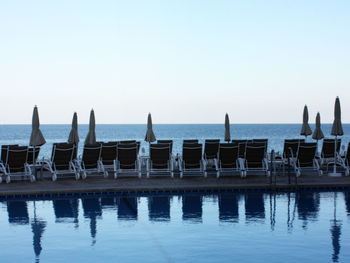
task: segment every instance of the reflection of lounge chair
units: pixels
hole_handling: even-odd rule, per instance
[[[7,149],[7,153],[6,162],[2,164],[0,162],[0,166],[3,173],[6,178],[6,182],[9,183],[13,177],[14,178],[18,177],[20,178],[27,177],[29,178],[31,182],[35,181],[35,177],[32,174],[32,172],[30,167],[27,163],[28,146],[9,146]]]
[[[100,158],[102,148],[101,144],[95,144],[91,145],[84,145],[83,154],[81,158],[77,161],[78,165],[79,172],[80,172],[83,179],[85,179],[86,178],[88,173],[103,173],[105,176],[104,172],[103,167],[101,163]]]
[[[183,149],[182,156],[183,157],[179,159],[179,163],[180,177],[182,178],[184,174],[184,173],[189,174],[199,174],[201,175],[204,171],[204,175],[206,178],[207,174],[205,171],[206,164],[205,160],[202,157],[202,144],[195,144],[187,145],[189,144],[184,144]]]
[[[244,176],[244,170],[242,170],[242,167],[241,160],[239,157],[239,147],[237,144],[229,143],[222,143],[224,144],[220,144],[219,148],[218,161],[218,169],[217,178],[221,174],[225,173],[229,173],[240,172],[241,176]]]
[[[320,175],[322,175],[322,171],[316,158],[317,147],[317,143],[301,143],[299,146],[298,151],[295,162],[293,164],[295,173],[297,177],[301,175],[302,170],[315,170]]]
[[[248,172],[252,171],[257,172],[261,171],[265,173],[266,176],[270,176],[270,170],[269,172],[268,162],[266,154],[266,145],[263,143],[248,143],[246,147],[245,154],[245,156],[241,163],[243,164],[242,170],[244,170],[244,177],[246,176]]]
[[[102,147],[101,152],[101,164],[102,164],[105,175],[107,178],[109,170],[110,171],[113,172],[115,178],[116,174],[116,170],[115,169],[116,165],[117,153],[118,142],[104,142],[106,143],[101,143]]]
[[[169,173],[173,178],[173,160],[170,151],[170,145],[168,144],[151,144],[150,147],[150,157],[147,163],[147,177],[148,177],[152,174],[160,174]]]
[[[115,178],[117,178],[121,173],[134,174],[135,174],[141,177],[141,163],[138,158],[138,147],[136,143],[130,144],[132,143],[128,144],[118,144],[117,153],[117,157],[115,171],[116,169]]]
[[[73,161],[73,157],[75,146],[74,144],[64,143],[54,143],[53,146],[52,151],[51,160],[43,161],[42,163],[43,167],[51,172],[52,176],[52,180],[55,181],[57,180],[57,176],[60,175],[74,174],[75,175],[75,179],[78,180],[79,178],[79,173],[76,168]]]

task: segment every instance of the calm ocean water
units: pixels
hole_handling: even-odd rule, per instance
[[[283,141],[287,138],[301,138],[299,134],[301,126],[300,124],[231,124],[231,138],[236,139],[269,138],[269,150],[273,149],[277,151],[281,151],[283,147]],[[157,139],[170,139],[174,140],[174,153],[180,153],[182,145],[181,143],[183,139],[190,139],[197,138],[202,141],[206,139],[219,139],[223,140],[224,132],[224,124],[155,124],[153,129]],[[147,152],[148,148],[147,143],[143,141],[146,131],[146,124],[135,124],[131,125],[121,124],[96,125],[96,135],[98,141],[107,141],[133,139],[142,141],[142,145]],[[16,143],[22,145],[28,145],[31,131],[31,125],[0,125],[0,145]],[[51,149],[54,142],[63,142],[67,140],[70,129],[70,125],[41,125],[41,129],[47,142],[42,148],[41,157],[45,157],[50,156]],[[88,130],[88,125],[79,125],[80,147],[80,154],[82,149],[82,145]],[[347,145],[350,140],[350,124],[344,124],[343,127],[345,135],[341,137],[343,145]],[[322,128],[326,137],[330,137],[331,124],[323,124]],[[313,141],[309,135],[308,141]],[[315,127],[310,125],[312,129]]]
[[[139,196],[134,195],[45,200],[14,200],[0,202],[0,227],[1,231],[0,246],[0,262],[132,262],[179,262],[183,263],[204,262],[268,262],[272,263],[317,262],[350,262],[350,192],[321,192],[301,191],[296,193],[271,193],[255,192],[243,193],[195,194]]]

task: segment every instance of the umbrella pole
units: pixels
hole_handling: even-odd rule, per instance
[[[337,136],[335,136],[334,151],[334,164],[333,173],[336,174],[336,160],[337,146]]]

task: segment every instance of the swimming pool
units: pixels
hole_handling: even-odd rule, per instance
[[[143,195],[101,196],[97,197],[45,200],[10,200],[0,202],[0,262],[7,262],[118,262],[296,262],[350,262],[350,192],[318,192],[305,190],[294,193],[268,193],[260,191],[242,193],[230,192],[215,194],[184,193],[180,195]]]

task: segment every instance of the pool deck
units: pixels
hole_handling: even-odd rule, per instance
[[[177,175],[172,178],[168,176],[160,176],[148,178],[142,175],[142,178],[128,176],[115,178],[103,178],[102,176],[92,175],[88,176],[85,180],[76,180],[72,177],[68,178],[58,178],[56,182],[51,181],[49,174],[44,174],[43,178],[33,183],[26,181],[14,181],[8,184],[4,183],[0,183],[0,197],[19,195],[32,195],[94,192],[92,193],[117,192],[158,191],[215,190],[255,189],[276,190],[290,190],[294,191],[298,189],[307,188],[333,189],[350,187],[350,177],[340,176],[342,177],[331,177],[326,175],[320,176],[313,174],[300,176],[297,181],[297,185],[295,182],[295,177],[291,176],[290,184],[287,176],[272,176],[271,179],[262,175],[249,175],[245,178],[241,178],[237,175],[231,176],[223,176],[217,179],[214,174],[208,174],[207,178],[200,176],[185,176],[181,178]]]

